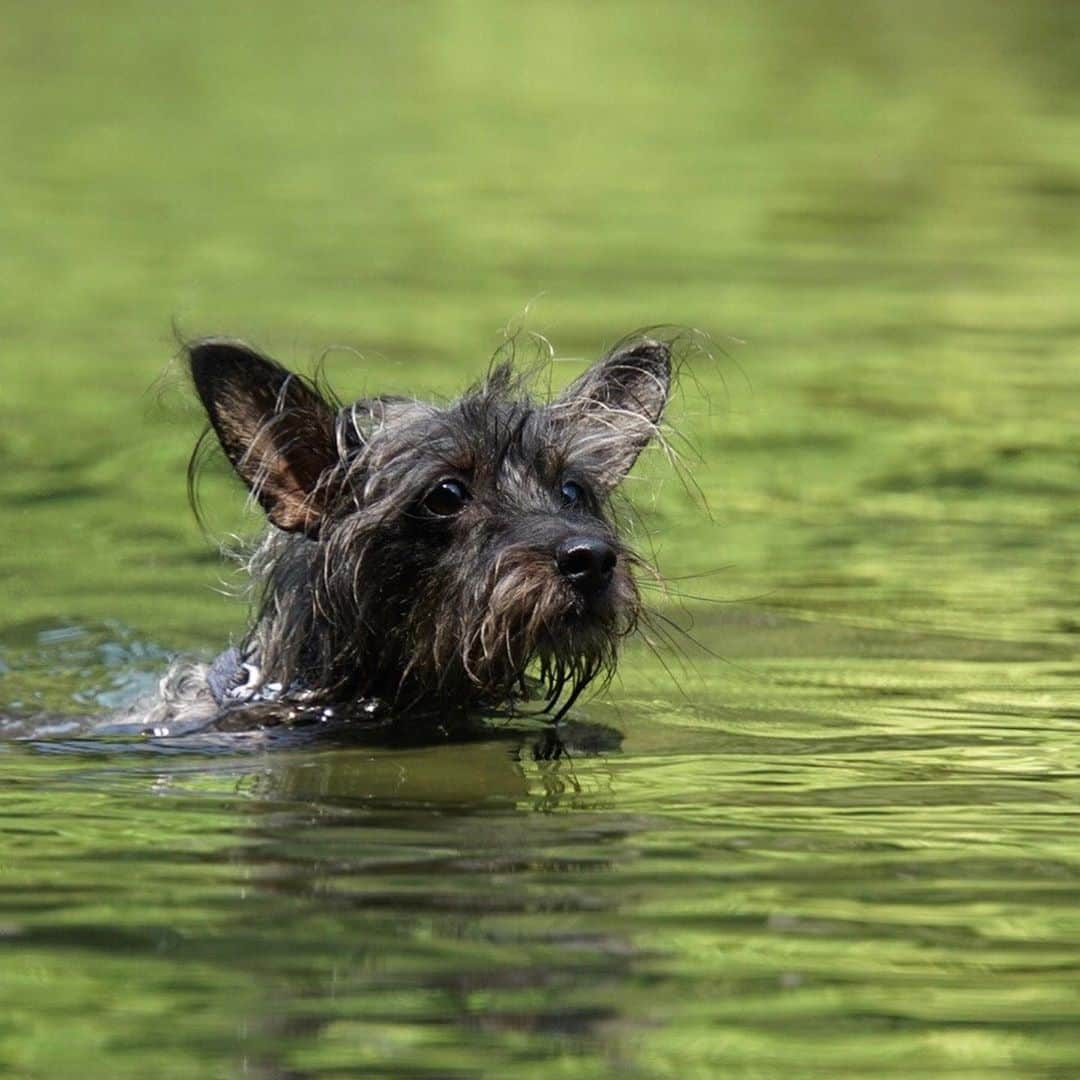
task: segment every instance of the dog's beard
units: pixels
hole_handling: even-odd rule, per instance
[[[548,709],[575,699],[588,685],[613,675],[620,641],[635,629],[639,607],[638,593],[631,576],[620,564],[607,588],[595,598],[582,595],[559,573],[550,554],[522,547],[501,551],[488,573],[470,590],[445,589],[439,611],[421,614],[414,623],[412,675],[424,681],[417,662],[422,655],[429,658],[432,676],[441,691],[449,690],[459,680],[462,697],[496,704],[540,695]]]

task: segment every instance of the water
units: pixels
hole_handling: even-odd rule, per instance
[[[332,4],[304,10],[273,1],[255,7],[19,6],[7,11],[0,46],[0,319],[1,711],[9,740],[0,744],[0,1069],[15,1077],[400,1076],[1076,1076],[1080,1069],[1080,852],[1077,445],[1080,252],[1080,83],[1075,12],[1056,3],[673,5]],[[482,369],[508,321],[554,340],[558,383],[628,329],[663,321],[708,330],[716,348],[688,371],[675,407],[690,486],[654,455],[633,483],[646,543],[683,597],[656,601],[691,634],[676,653],[633,645],[612,688],[577,709],[569,756],[547,758],[541,724],[505,721],[449,741],[84,738],[74,717],[104,714],[147,689],[176,650],[209,655],[243,626],[243,606],[215,591],[237,583],[185,510],[183,468],[201,422],[169,360],[174,319],[183,332],[239,332],[300,367],[328,348],[326,372],[341,389],[450,394]],[[214,532],[252,531],[232,481],[219,468],[204,490]]]

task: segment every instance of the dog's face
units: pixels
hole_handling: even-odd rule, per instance
[[[288,611],[308,624],[307,656],[298,660],[307,683],[334,695],[374,695],[392,698],[401,707],[503,702],[525,691],[525,673],[539,676],[552,703],[612,668],[618,642],[635,627],[639,604],[632,570],[637,558],[621,543],[609,509],[609,497],[656,432],[668,396],[671,368],[668,346],[644,340],[607,355],[551,403],[534,402],[508,367],[495,367],[485,381],[445,408],[400,398],[372,398],[337,408],[303,379],[243,345],[211,339],[188,348],[195,385],[228,458],[283,537],[273,544],[262,621]]]

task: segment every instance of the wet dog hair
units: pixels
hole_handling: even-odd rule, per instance
[[[445,406],[397,396],[373,396],[345,404],[245,343],[223,338],[198,339],[183,346],[195,389],[224,454],[268,519],[268,529],[248,560],[256,601],[252,623],[241,642],[212,665],[190,665],[166,679],[162,714],[185,707],[212,713],[245,701],[270,699],[325,704],[379,701],[400,717],[505,707],[534,696],[561,715],[587,686],[612,675],[620,644],[637,626],[641,608],[635,572],[646,565],[620,535],[611,497],[644,448],[657,439],[672,380],[671,347],[654,336],[640,335],[619,344],[551,400],[538,400],[511,362],[495,362],[482,380]]]

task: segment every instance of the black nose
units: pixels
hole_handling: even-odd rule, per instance
[[[556,561],[561,574],[584,594],[595,594],[601,592],[611,580],[617,559],[614,549],[603,540],[584,537],[570,537],[559,544],[556,550]]]

